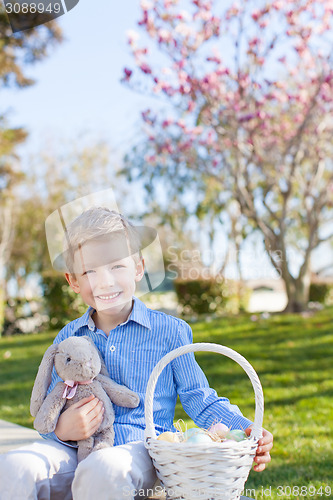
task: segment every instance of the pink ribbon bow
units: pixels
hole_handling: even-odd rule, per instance
[[[72,380],[66,380],[64,381],[65,387],[62,398],[71,399],[75,396],[78,385],[84,385],[91,384],[92,380],[85,381],[79,382]]]

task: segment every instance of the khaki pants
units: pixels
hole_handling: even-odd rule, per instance
[[[142,442],[129,443],[125,445],[106,448],[92,453],[77,466],[76,450],[51,440],[45,440],[25,447],[14,450],[0,456],[0,500],[91,500],[95,497],[99,500],[129,500],[146,498],[145,491],[153,488],[156,478],[152,462]]]

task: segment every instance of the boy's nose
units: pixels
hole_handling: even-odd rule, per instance
[[[105,268],[104,269],[100,269],[98,273],[98,277],[99,285],[102,287],[109,287],[115,283],[115,280],[113,274],[109,269]]]

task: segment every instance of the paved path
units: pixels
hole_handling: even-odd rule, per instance
[[[22,446],[30,444],[38,439],[42,439],[37,432],[37,431],[11,423],[1,420],[0,421],[0,453],[4,453],[12,449]]]

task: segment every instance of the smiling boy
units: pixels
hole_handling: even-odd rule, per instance
[[[58,343],[72,335],[89,335],[99,349],[112,379],[138,393],[141,403],[134,409],[115,407],[115,447],[95,451],[77,466],[75,441],[89,437],[97,430],[103,418],[103,406],[95,397],[87,398],[72,406],[61,414],[54,433],[46,436],[46,441],[26,448],[24,455],[13,452],[0,462],[1,484],[8,493],[3,500],[11,500],[15,496],[9,496],[15,485],[16,498],[29,499],[90,500],[95,497],[104,500],[115,500],[135,498],[135,494],[128,495],[128,491],[135,492],[151,489],[156,478],[153,465],[143,443],[145,423],[144,414],[144,401],[147,383],[153,368],[164,355],[174,349],[192,342],[192,333],[188,324],[180,319],[149,309],[134,296],[136,286],[145,276],[145,266],[140,251],[154,236],[145,228],[134,228],[122,215],[105,208],[94,208],[83,212],[66,230],[66,248],[57,266],[65,271],[65,277],[74,292],[79,293],[89,308],[83,316],[65,326],[53,342]],[[218,419],[231,428],[244,428],[249,435],[251,424],[228,399],[219,397],[209,386],[207,380],[191,353],[175,360],[164,369],[156,386],[154,402],[154,418],[157,434],[172,429],[176,401],[179,396],[184,409],[199,427],[207,428]],[[272,447],[272,435],[265,430],[257,451],[255,470],[262,471],[270,460],[269,452]],[[60,379],[54,370],[49,392]]]
[[[96,310],[91,316],[97,328],[101,329],[107,334],[115,327],[127,319],[132,309],[132,299],[135,292],[135,285],[142,279],[144,272],[144,265],[142,260],[137,256],[131,256],[118,260],[114,261],[109,264],[100,266],[99,263],[107,253],[109,245],[109,241],[88,241],[80,250],[75,253],[75,274],[67,273],[65,275],[66,279],[71,287],[75,292],[80,294],[85,303]]]

